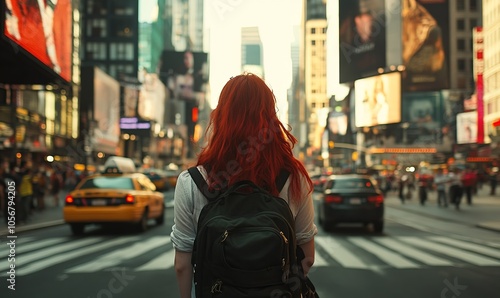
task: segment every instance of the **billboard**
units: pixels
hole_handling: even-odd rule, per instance
[[[339,63],[340,70],[339,79],[340,83],[350,82],[363,77],[375,74],[378,68],[386,66],[386,35],[385,12],[385,0],[339,0]]]
[[[406,69],[403,80],[404,90],[409,91],[431,91],[445,89],[449,89],[449,15],[448,0],[404,0],[402,8],[402,51],[403,63]]]
[[[457,132],[456,130],[457,136],[457,144],[461,144],[476,143],[477,141],[477,135],[478,119],[476,110],[469,112],[461,113],[457,114],[457,126],[456,124]]]
[[[71,81],[72,34],[72,15],[71,0],[46,1],[28,0],[23,1],[11,0],[5,0],[6,8],[5,14],[4,35],[10,40],[26,51],[66,81]]]
[[[164,118],[166,95],[166,89],[165,85],[161,82],[156,74],[150,73],[145,74],[143,83],[140,89],[137,110],[138,108],[138,115],[143,119],[153,120],[157,123],[162,124],[164,123]]]
[[[444,120],[445,114],[441,92],[415,92],[411,93],[405,93],[402,99],[402,122],[409,124],[404,130],[406,140],[405,144],[436,144],[442,142],[442,125]]]
[[[209,71],[207,61],[208,56],[207,53],[186,51],[182,52],[171,51],[167,50],[162,53],[160,64],[160,78],[169,90],[170,94],[169,98],[180,100],[196,100],[197,104],[202,104],[205,99],[205,90]]]
[[[94,75],[93,79],[94,91],[94,102],[93,117],[96,122],[96,126],[94,130],[93,143],[94,150],[116,155],[116,150],[118,146],[120,134],[120,129],[119,125],[120,117],[120,83],[98,68],[94,68]]]
[[[357,80],[355,82],[355,127],[367,127],[386,124],[397,123],[401,121],[401,76],[399,72],[393,72]]]

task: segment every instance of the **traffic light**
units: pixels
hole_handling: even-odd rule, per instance
[[[193,106],[195,107],[192,107],[191,112],[191,119],[192,123],[196,123],[198,122],[199,110],[197,106]]]

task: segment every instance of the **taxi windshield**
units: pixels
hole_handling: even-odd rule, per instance
[[[96,177],[87,180],[83,183],[79,189],[117,189],[132,190],[134,189],[134,185],[131,178],[125,177]]]

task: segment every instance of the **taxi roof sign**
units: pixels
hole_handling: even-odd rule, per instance
[[[112,156],[107,159],[104,165],[104,173],[131,173],[136,172],[136,168],[135,164],[132,159],[125,157],[116,156]]]

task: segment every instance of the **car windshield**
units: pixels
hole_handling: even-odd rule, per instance
[[[90,189],[94,188],[105,189],[118,189],[133,190],[134,188],[133,182],[131,178],[125,177],[97,177],[86,180],[81,186],[80,189]]]
[[[345,189],[374,189],[374,185],[372,183],[369,179],[357,178],[353,178],[355,179],[339,179],[332,181],[332,187],[330,188]]]

